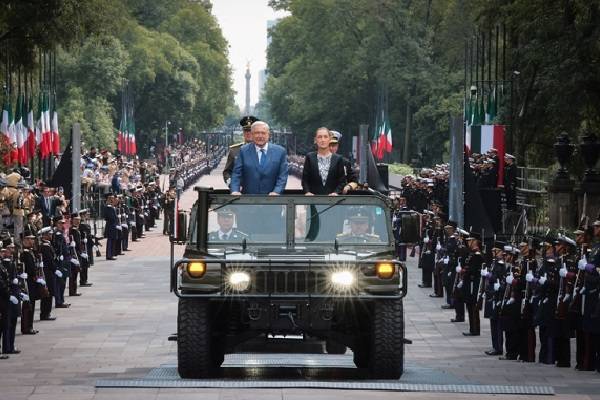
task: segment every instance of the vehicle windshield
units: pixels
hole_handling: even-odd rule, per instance
[[[228,242],[241,243],[245,238],[248,244],[255,243],[285,243],[286,237],[286,206],[281,204],[268,204],[264,205],[248,204],[213,204],[208,213],[208,243],[213,244]]]
[[[355,243],[377,244],[388,243],[388,229],[386,215],[381,207],[374,205],[315,205],[296,205],[295,210],[295,243],[324,242],[332,243],[337,239],[339,244],[350,243]]]

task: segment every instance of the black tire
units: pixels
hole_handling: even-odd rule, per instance
[[[209,377],[213,373],[214,357],[211,357],[211,338],[210,309],[208,300],[198,299],[180,298],[178,305],[178,322],[177,343],[178,365],[178,372],[181,378],[188,379],[203,379]]]
[[[327,338],[326,342],[325,347],[327,353],[330,354],[345,354],[347,349],[345,345]]]
[[[380,379],[399,379],[403,373],[404,359],[404,327],[403,306],[402,299],[391,299],[389,300],[379,300],[374,303],[371,323],[370,346],[368,357],[369,361],[368,366],[370,374],[373,378]]]

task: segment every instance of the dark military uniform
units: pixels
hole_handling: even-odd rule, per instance
[[[485,297],[484,308],[484,318],[490,319],[490,329],[492,346],[492,350],[485,353],[489,355],[502,355],[504,350],[504,339],[500,322],[500,308],[502,301],[501,283],[504,279],[506,274],[506,269],[504,261],[498,257],[492,261],[491,266],[486,275]]]
[[[583,365],[589,369],[595,369],[600,373],[600,241],[597,241],[591,248],[588,258],[588,263],[585,267],[585,283],[584,288],[585,300],[583,308],[582,327],[588,349],[585,356]]]
[[[208,241],[212,242],[225,241],[239,241],[245,239],[243,238],[248,238],[248,235],[236,229],[232,229],[229,233],[225,233],[218,231],[214,231],[209,233],[208,237]]]
[[[21,320],[21,333],[26,334],[36,332],[33,328],[33,319],[35,312],[36,301],[41,299],[40,290],[37,283],[38,267],[36,260],[36,256],[32,248],[25,248],[21,255],[21,261],[23,264],[23,269],[27,276],[26,282],[28,293],[29,301],[24,301],[23,304]]]
[[[223,172],[223,177],[224,181],[228,186],[230,181],[236,157],[237,157],[240,151],[241,147],[246,143],[242,142],[233,145],[229,147],[229,150],[225,166]]]
[[[52,303],[53,299],[56,295],[56,266],[55,253],[51,243],[49,240],[42,239],[40,250],[46,283],[50,296],[42,298],[40,302],[40,319],[43,320],[51,319]],[[51,232],[51,228],[44,228]]]

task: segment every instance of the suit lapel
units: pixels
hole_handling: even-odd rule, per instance
[[[327,176],[326,178],[325,185],[322,185],[325,187],[329,180],[335,167],[336,157],[336,155],[332,153],[330,161],[330,163]]]

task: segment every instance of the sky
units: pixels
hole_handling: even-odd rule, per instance
[[[245,78],[246,64],[250,62],[251,82],[250,80],[251,106],[258,102],[258,83],[259,71],[266,68],[267,30],[267,21],[282,17],[287,15],[281,11],[276,12],[268,6],[268,0],[212,0],[212,12],[221,27],[223,34],[229,45],[229,59],[232,69],[233,87],[236,92],[235,100],[242,110],[245,102]]]

